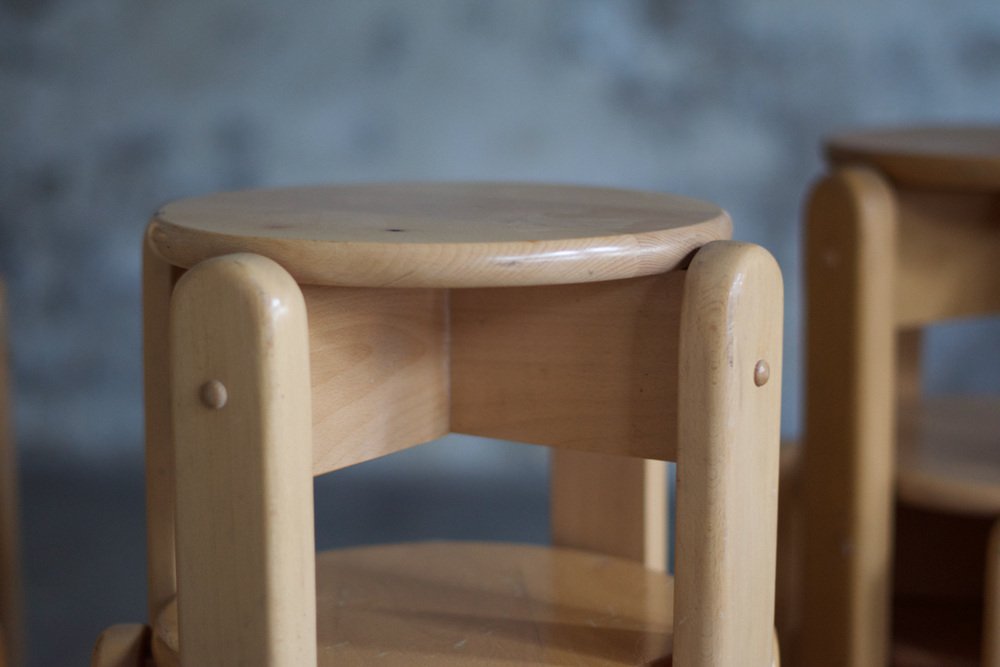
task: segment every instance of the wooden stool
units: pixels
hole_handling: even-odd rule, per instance
[[[19,542],[16,459],[12,444],[9,413],[10,403],[7,380],[8,374],[7,361],[5,292],[0,284],[0,667],[15,667],[23,663],[23,637],[21,613],[21,586],[19,560]]]
[[[887,665],[890,659],[890,606],[892,597],[893,519],[895,500],[937,512],[1000,517],[1000,398],[946,398],[926,396],[920,386],[921,331],[927,325],[947,319],[1000,313],[1000,128],[924,129],[862,133],[835,138],[826,144],[831,170],[814,189],[808,206],[806,236],[807,294],[807,388],[804,462],[805,530],[802,663],[813,667]],[[894,652],[898,661],[909,664],[961,664],[955,654],[937,659],[913,641],[932,644],[950,636],[946,621],[930,623],[923,608],[918,638],[905,638]],[[984,665],[999,665],[997,614],[989,613],[986,620]],[[996,583],[986,592],[990,610],[996,605]],[[995,539],[990,558],[994,570],[998,562]],[[977,654],[974,636],[963,650]],[[916,555],[898,552],[898,562]],[[911,625],[897,617],[900,631]],[[1000,344],[985,353],[996,355]]]
[[[145,268],[147,463],[151,632],[141,626],[114,627],[100,639],[93,665],[140,665],[149,649],[161,666],[416,664],[667,664],[673,652],[678,666],[771,665],[772,646],[782,291],[779,270],[768,253],[753,245],[729,242],[729,217],[715,206],[681,197],[606,189],[504,184],[428,184],[290,189],[224,194],[174,203],[159,211],[148,229]],[[364,462],[453,432],[552,445],[552,548],[487,543],[424,543],[314,552],[311,476]],[[665,460],[678,460],[677,583],[665,574]]]

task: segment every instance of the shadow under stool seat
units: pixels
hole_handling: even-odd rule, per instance
[[[996,607],[1000,591],[1000,527],[988,538],[990,522],[1000,516],[1000,396],[943,396],[927,394],[922,387],[921,359],[924,328],[937,322],[1000,314],[1000,127],[932,127],[860,132],[836,137],[825,144],[830,170],[815,187],[809,201],[806,226],[807,330],[806,426],[802,487],[805,501],[801,649],[802,664],[859,667],[870,665],[1000,665],[1000,622]],[[971,556],[973,577],[926,564],[916,577],[913,563],[946,563],[958,549],[941,535],[937,554],[926,553],[900,531],[894,546],[894,516],[900,516],[899,529],[917,524],[902,519],[916,511],[939,517],[967,517],[982,524],[977,552]],[[982,637],[964,609],[966,593],[985,602]],[[971,593],[954,584],[962,578],[980,582]],[[996,357],[999,346],[974,353]]]
[[[781,278],[773,258],[758,246],[730,241],[729,216],[712,204],[670,195],[570,186],[468,183],[331,186],[227,193],[177,202],[160,209],[148,228],[144,265],[150,626],[115,626],[99,639],[93,665],[133,667],[152,654],[156,665],[320,665],[583,664],[772,665],[777,659],[772,640],[781,342]],[[358,547],[315,554],[311,478],[436,439],[450,432],[551,445],[552,547],[476,542],[436,542]],[[676,578],[666,575],[666,459],[678,461]]]

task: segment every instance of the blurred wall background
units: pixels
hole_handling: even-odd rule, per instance
[[[0,0],[0,272],[9,284],[17,434],[21,449],[33,664],[84,663],[87,642],[109,621],[142,619],[141,410],[139,251],[144,223],[159,204],[171,199],[225,189],[336,181],[464,179],[550,180],[672,191],[716,201],[732,213],[738,238],[762,243],[776,255],[786,274],[786,393],[783,424],[789,436],[800,431],[800,207],[810,182],[820,171],[819,140],[832,131],[866,125],[937,122],[1000,122],[1000,5],[992,0],[879,2],[527,0],[400,0],[268,2],[264,0],[92,0]],[[1000,383],[1000,326],[989,322],[935,332],[930,339],[932,386],[994,391]],[[541,481],[544,457],[474,446],[459,465],[495,480],[528,467]],[[420,472],[440,468],[441,449],[406,460]],[[987,364],[964,353],[971,344],[995,352]]]

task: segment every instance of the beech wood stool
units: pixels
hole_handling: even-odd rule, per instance
[[[0,667],[17,667],[23,663],[23,637],[21,607],[21,584],[20,571],[16,458],[12,441],[12,430],[10,424],[10,399],[8,385],[8,370],[6,336],[6,305],[4,288],[0,283]]]
[[[963,619],[954,603],[959,591],[944,591],[935,599],[925,595],[915,608],[904,599],[907,563],[936,556],[902,543],[896,551],[896,615],[892,616],[894,512],[922,512],[948,520],[947,514],[981,517],[983,528],[972,574],[981,584],[970,594],[981,598],[986,578],[981,664],[1000,666],[1000,619],[997,612],[1000,535],[997,528],[987,547],[988,522],[1000,515],[1000,397],[947,397],[926,395],[920,384],[921,331],[933,322],[1000,313],[1000,127],[984,128],[925,128],[863,132],[834,138],[825,145],[831,169],[813,190],[808,206],[806,234],[807,298],[807,392],[802,489],[805,499],[801,665],[849,667],[900,665],[958,665],[979,662],[978,618]],[[959,578],[928,565],[924,572],[935,577]],[[959,551],[957,542],[944,544],[937,557]],[[1000,341],[984,353],[997,357]],[[894,649],[890,625],[896,625]]]
[[[772,665],[782,308],[781,274],[770,255],[757,246],[729,241],[729,217],[714,205],[675,196],[598,188],[501,184],[402,184],[269,190],[222,194],[174,203],[157,212],[148,230],[144,269],[150,627],[117,625],[101,636],[92,662],[99,667],[136,667],[152,654],[156,665],[305,667],[315,665],[588,664],[676,664],[683,667]],[[314,552],[312,477],[438,438],[452,431],[552,446],[552,548],[494,543],[421,543]],[[678,461],[676,580],[666,575],[665,459]]]

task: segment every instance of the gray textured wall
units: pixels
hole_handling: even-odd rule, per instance
[[[788,290],[786,431],[796,432],[799,420],[799,207],[808,184],[819,168],[817,141],[830,130],[874,123],[1000,120],[1000,5],[996,2],[793,2],[789,0],[643,2],[572,0],[302,2],[149,0],[1,0],[0,5],[0,270],[11,286],[18,434],[25,449],[100,457],[138,449],[140,428],[139,243],[146,216],[165,200],[219,189],[327,181],[496,178],[571,181],[674,191],[717,201],[734,214],[738,237],[766,244],[785,268]],[[989,384],[983,365],[955,366],[946,349],[935,364],[952,384]],[[970,334],[985,342],[1000,340],[995,326]]]

